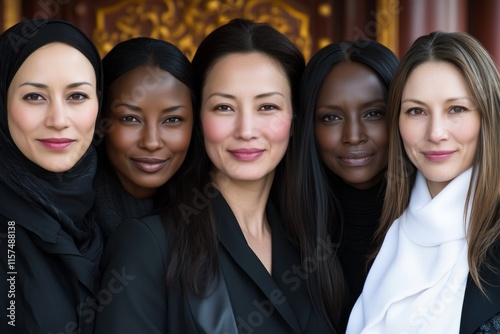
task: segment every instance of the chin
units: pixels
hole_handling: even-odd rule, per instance
[[[48,165],[42,164],[36,164],[38,165],[44,169],[50,172],[57,173],[61,173],[66,172],[75,166],[76,163],[72,164],[52,164]]]

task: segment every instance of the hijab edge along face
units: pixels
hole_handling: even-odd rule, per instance
[[[64,172],[74,167],[91,145],[99,106],[96,90],[96,78],[91,64],[85,56],[75,48],[64,43],[54,42],[40,47],[25,60],[14,76],[7,93],[7,111],[9,132],[14,143],[24,156],[37,165],[50,172]]]
[[[80,51],[91,64],[95,74],[95,93],[97,97],[98,112],[96,118],[99,119],[99,112],[101,108],[102,76],[102,67],[99,53],[90,39],[81,31],[71,23],[60,20],[50,19],[46,20],[25,20],[13,26],[0,35],[0,46],[3,52],[3,60],[0,66],[0,102],[4,109],[0,114],[0,143],[3,148],[2,155],[9,158],[4,160],[7,174],[18,175],[26,173],[20,171],[26,168],[44,173],[44,169],[31,161],[18,149],[13,140],[8,127],[7,106],[7,92],[14,77],[28,57],[42,47],[49,44],[57,42],[66,44]],[[85,157],[93,151],[89,144],[87,149],[81,154]],[[83,166],[78,168],[87,170],[88,167]],[[7,184],[13,181],[4,180]],[[76,161],[76,165],[83,165]],[[74,163],[71,168],[75,167]]]

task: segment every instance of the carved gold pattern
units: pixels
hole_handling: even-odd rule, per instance
[[[217,27],[236,17],[248,18],[258,22],[266,22],[291,39],[303,53],[307,60],[311,53],[311,38],[309,34],[310,22],[307,13],[302,12],[283,1],[253,0],[194,0],[190,1],[178,0],[159,0],[155,1],[139,0],[121,0],[112,5],[99,8],[96,14],[96,26],[92,37],[103,56],[115,45],[120,42],[134,37],[147,36],[167,41],[179,47],[191,60],[198,45],[204,37]]]

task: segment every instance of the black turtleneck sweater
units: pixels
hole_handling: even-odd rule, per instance
[[[367,257],[373,249],[373,237],[380,220],[385,188],[385,179],[381,181],[371,188],[361,190],[353,187],[345,183],[337,177],[333,176],[331,181],[335,195],[339,202],[339,219],[342,224],[341,232],[337,237],[339,244],[339,250],[338,254],[349,291],[349,298],[344,309],[341,322],[345,330],[350,312],[361,292],[368,272],[366,267]]]

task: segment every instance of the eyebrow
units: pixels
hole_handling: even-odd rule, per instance
[[[382,99],[375,99],[373,100],[372,100],[361,103],[361,108],[365,108],[371,105],[376,104],[382,104],[386,105],[386,101]],[[323,104],[325,105],[320,105],[316,106],[315,110],[322,109],[322,108],[335,109],[335,110],[342,109],[342,107],[336,104]]]
[[[122,106],[127,108],[133,111],[139,112],[143,112],[143,109],[137,106],[126,103],[118,103],[113,106],[116,108]],[[186,106],[182,105],[176,105],[171,107],[163,109],[162,112],[163,113],[170,113],[182,108],[186,108]]]
[[[450,98],[445,100],[445,102],[451,102],[459,100],[466,100],[470,102],[470,103],[474,103],[474,102],[471,98],[467,97],[456,97],[454,98]],[[417,99],[410,98],[408,99],[402,100],[401,103],[411,102],[419,104],[425,105],[426,103],[422,101]]]
[[[236,99],[236,96],[229,94],[217,92],[216,92],[214,93],[213,93],[207,97],[207,100],[215,96],[218,96],[230,99]],[[286,97],[280,92],[276,92],[278,91],[274,92],[263,93],[255,96],[257,99],[268,97],[274,95],[279,95],[283,97]]]
[[[32,86],[43,89],[47,89],[48,87],[48,85],[40,83],[32,82],[25,82],[21,84],[20,83],[19,87],[25,86],[27,85]],[[88,85],[92,87],[92,84],[91,84],[87,82],[76,82],[68,85],[67,88],[75,88],[84,85]]]

